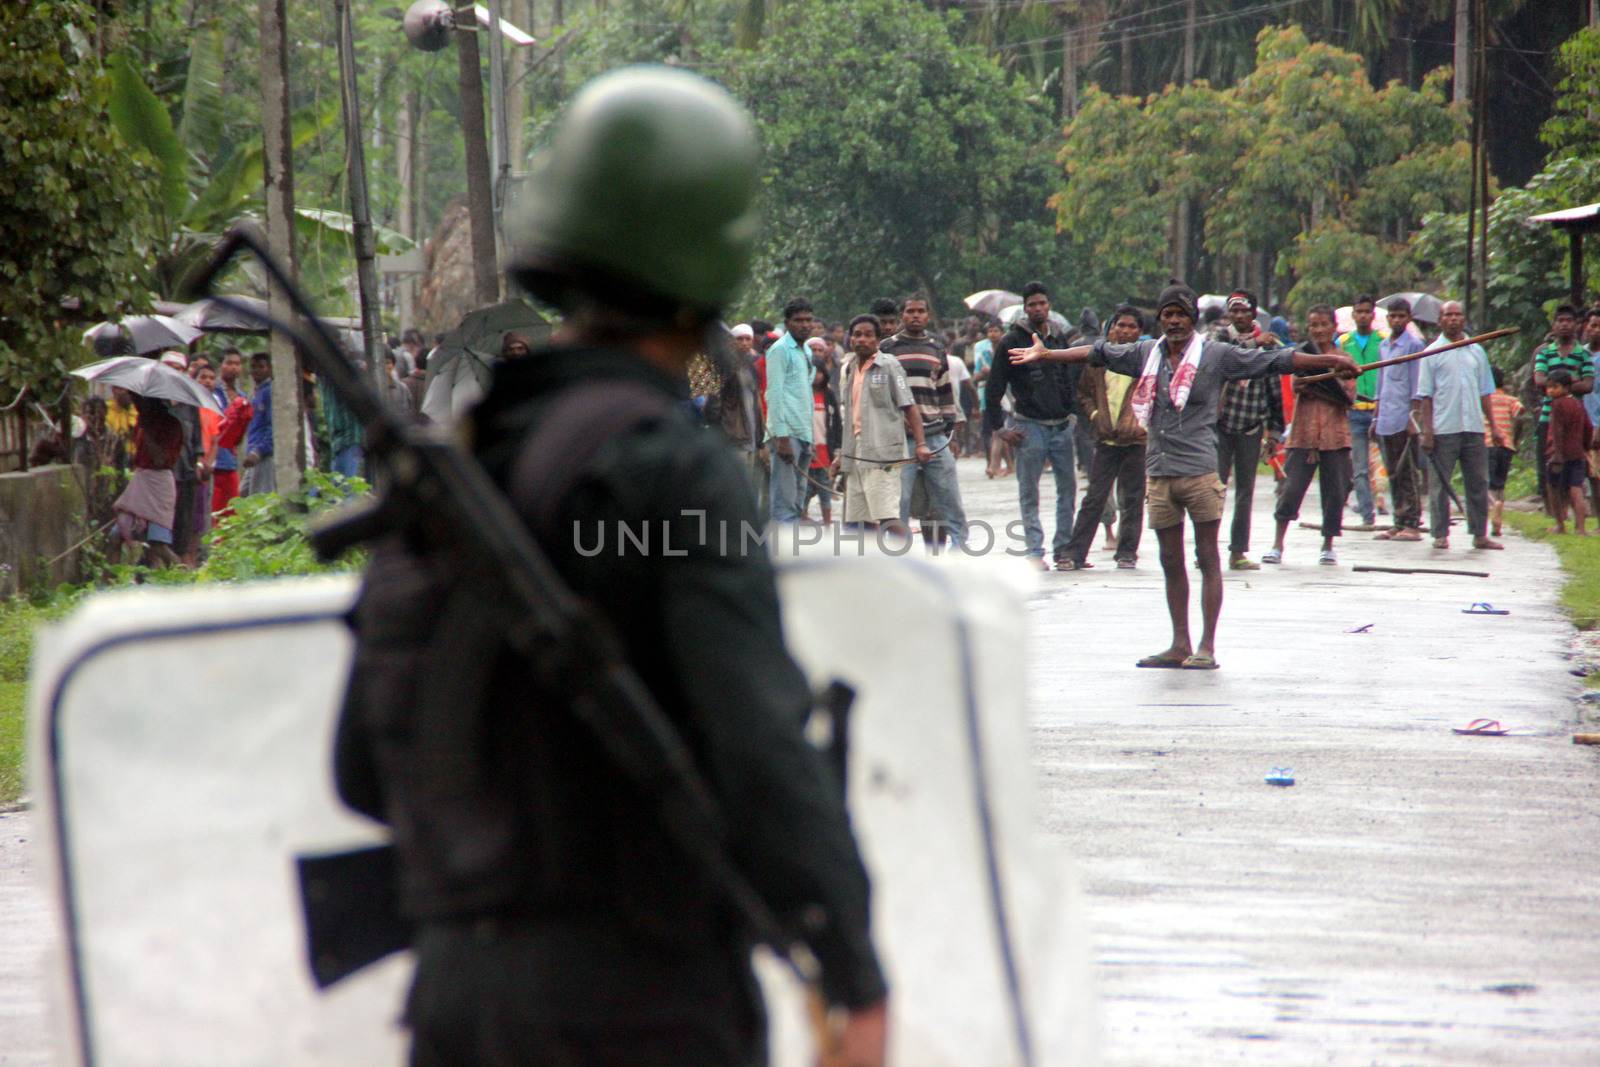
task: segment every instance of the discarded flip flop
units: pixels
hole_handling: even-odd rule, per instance
[[[1157,654],[1142,657],[1135,665],[1140,668],[1167,669],[1181,669],[1187,660]]]
[[[1204,654],[1193,654],[1181,661],[1181,668],[1187,670],[1216,670],[1221,667],[1212,656]]]
[[[1348,634],[1366,634],[1371,632],[1375,624],[1373,623],[1369,623],[1347,629],[1343,631]]]
[[[1484,718],[1471,721],[1465,728],[1452,728],[1453,733],[1460,735],[1493,736],[1506,736],[1509,731],[1502,727],[1500,721]]]
[[[1508,615],[1512,612],[1506,609],[1497,609],[1487,602],[1477,602],[1466,609],[1462,609],[1463,613],[1469,614],[1490,615]]]
[[[1283,787],[1293,786],[1295,782],[1292,768],[1273,767],[1264,778],[1266,784]]]

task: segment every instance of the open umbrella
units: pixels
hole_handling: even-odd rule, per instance
[[[1412,318],[1423,323],[1438,324],[1442,301],[1439,297],[1423,292],[1403,292],[1389,295],[1377,301],[1377,307],[1387,309],[1394,300],[1404,298],[1410,305]]]
[[[207,333],[225,333],[245,335],[265,335],[270,331],[259,316],[267,315],[268,302],[256,297],[228,294],[225,299],[242,307],[238,310],[208,297],[186,306],[174,316],[177,321]],[[361,325],[359,319],[321,316],[323,322],[336,329],[359,329]]]
[[[163,399],[192,406],[209,408],[220,413],[221,407],[213,393],[185,375],[157,361],[139,356],[119,356],[90,364],[72,371],[73,375],[91,381],[123,388],[133,393],[150,398]]]
[[[549,322],[530,306],[517,299],[469,312],[453,331],[449,331],[429,356],[422,412],[437,422],[450,422],[487,390],[494,362],[498,359],[506,333],[521,333],[532,347],[547,339],[551,330]]]
[[[1002,324],[1008,328],[1015,325],[1026,317],[1025,309],[1019,304],[1012,307],[1003,309],[998,316]],[[1049,321],[1056,330],[1063,334],[1068,333],[1071,329],[1066,319],[1057,312],[1052,310],[1049,314]]]
[[[1023,299],[1020,295],[1006,290],[996,289],[988,289],[973,293],[964,298],[964,303],[968,309],[995,318],[1000,317],[1001,313],[1008,308],[1022,305]]]
[[[135,355],[172,348],[183,349],[201,335],[202,331],[173,317],[153,314],[128,316],[117,322],[104,322],[87,330],[83,336],[85,342],[100,347],[124,336],[128,339]]]

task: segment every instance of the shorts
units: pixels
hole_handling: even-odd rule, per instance
[[[1513,449],[1495,446],[1491,446],[1488,450],[1488,485],[1491,490],[1499,491],[1505,488],[1513,458],[1515,454]]]
[[[857,465],[846,474],[843,522],[884,522],[899,519],[901,489],[901,474],[895,469],[875,466]]]
[[[1587,465],[1585,459],[1574,459],[1562,462],[1559,466],[1553,465],[1549,468],[1548,483],[1552,489],[1575,488],[1583,488],[1587,481]]]
[[[1149,528],[1157,531],[1181,525],[1185,511],[1195,524],[1221,520],[1227,490],[1214,471],[1205,474],[1177,477],[1152,477],[1148,479],[1146,503],[1149,519]]]

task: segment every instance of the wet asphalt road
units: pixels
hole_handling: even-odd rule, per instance
[[[1097,548],[1093,572],[1046,575],[1031,601],[1030,690],[1047,828],[1080,860],[1095,937],[1106,1063],[1119,1067],[1241,1064],[1594,1065],[1600,1054],[1600,750],[1571,746],[1578,683],[1565,671],[1571,628],[1553,605],[1559,578],[1549,549],[1513,539],[1506,553],[1452,552],[1345,537],[1338,568],[1315,564],[1316,533],[1294,528],[1282,569],[1229,575],[1218,656],[1224,668],[1214,673],[1135,670],[1133,660],[1165,646],[1167,631],[1153,537],[1146,535],[1137,571],[1117,571]],[[0,815],[0,1066],[50,1063],[40,969],[51,931],[28,851],[29,815]],[[1015,516],[1015,481],[987,481],[976,461],[961,463],[968,512],[1000,529]],[[1412,563],[1492,571],[1490,579],[1354,574],[1351,563]],[[1502,720],[1518,737],[1458,737],[1449,730],[1481,715]],[[1270,487],[1261,487],[1254,552],[1266,548]],[[1464,616],[1460,609],[1484,599],[1513,612],[1503,617]],[[1292,767],[1296,785],[1277,789],[1261,780],[1275,766]],[[1044,514],[1053,512],[1047,475]]]
[[[1097,547],[1094,571],[1046,575],[1031,602],[1030,693],[1047,826],[1080,861],[1095,940],[1107,1063],[1116,1067],[1238,1064],[1597,1065],[1600,1050],[1600,750],[1572,746],[1579,682],[1567,672],[1572,627],[1554,606],[1560,578],[1549,548],[1510,537],[1507,552],[1467,552],[1462,534],[1448,553],[1351,532],[1339,544],[1340,566],[1317,565],[1318,532],[1291,528],[1283,567],[1227,576],[1216,673],[1135,669],[1136,658],[1164,649],[1169,635],[1154,536],[1146,532],[1137,571],[1118,571]],[[1016,514],[1015,480],[987,482],[976,460],[961,463],[968,513],[999,527]],[[1491,571],[1490,579],[1353,573],[1352,564],[1413,565]],[[1260,484],[1255,508],[1253,557],[1270,545],[1271,484]],[[1520,736],[1463,738],[1450,729],[1486,715]],[[1278,789],[1262,781],[1274,767],[1292,767],[1296,785]],[[1477,600],[1510,610],[1510,616],[1462,615]],[[1319,515],[1314,488],[1301,514]],[[1045,488],[1046,537],[1054,493]]]

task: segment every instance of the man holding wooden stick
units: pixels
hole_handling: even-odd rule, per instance
[[[1455,467],[1461,467],[1468,525],[1475,549],[1501,550],[1504,545],[1488,538],[1488,478],[1485,427],[1492,424],[1489,399],[1495,390],[1487,354],[1479,343],[1455,344],[1466,339],[1463,305],[1453,300],[1442,305],[1440,316],[1441,336],[1425,351],[1417,387],[1420,446],[1433,462],[1435,476],[1430,494],[1430,517],[1434,549],[1448,549],[1449,522],[1448,493]],[[1510,448],[1494,428],[1495,445]]]

